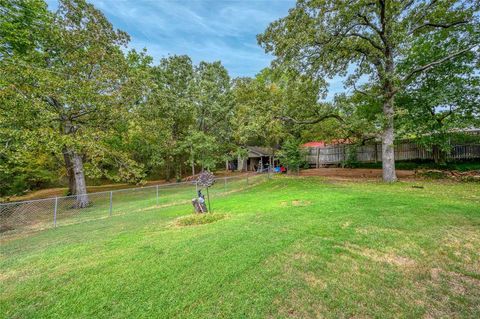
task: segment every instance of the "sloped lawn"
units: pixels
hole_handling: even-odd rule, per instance
[[[480,188],[478,184],[453,184],[430,182],[405,182],[389,185],[378,183],[333,183],[314,178],[279,177],[244,191],[213,199],[212,207],[222,218],[203,225],[180,226],[175,219],[192,213],[190,205],[161,208],[154,207],[99,220],[70,225],[13,238],[1,238],[0,277],[0,318],[276,318],[425,317],[429,318],[450,317],[479,318],[480,314]]]

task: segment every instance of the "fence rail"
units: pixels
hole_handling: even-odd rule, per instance
[[[308,153],[305,160],[312,166],[319,167],[332,164],[339,164],[353,158],[357,162],[368,163],[381,162],[382,154],[382,145],[379,143],[359,146],[349,145],[333,145],[324,147],[308,148]],[[434,150],[415,143],[400,143],[395,146],[395,160],[434,160]],[[452,146],[450,151],[446,153],[446,160],[459,160],[480,159],[480,144],[462,144]]]
[[[197,186],[195,182],[179,182],[181,183],[164,184],[92,193],[87,194],[88,204],[85,208],[78,205],[80,195],[66,196],[5,203],[0,203],[0,236],[5,236],[22,232],[46,229],[98,219],[101,219],[130,212],[137,212],[176,205],[189,203],[192,198],[196,196],[197,192],[201,187]],[[210,197],[224,196],[230,193],[244,189],[264,181],[269,178],[268,173],[216,178],[213,186],[209,188]]]

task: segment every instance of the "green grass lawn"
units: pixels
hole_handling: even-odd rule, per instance
[[[216,318],[326,318],[377,317],[480,318],[480,187],[476,184],[461,184],[430,182],[402,182],[391,185],[376,183],[333,183],[314,178],[277,177],[271,180],[240,192],[215,198],[212,204],[214,211],[226,217],[209,224],[180,227],[175,219],[191,213],[191,204],[168,207],[144,207],[107,218],[69,225],[12,238],[6,237],[1,240],[0,274],[0,318]],[[413,183],[425,188],[412,188]]]

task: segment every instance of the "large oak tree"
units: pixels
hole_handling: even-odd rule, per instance
[[[374,0],[299,0],[294,8],[290,10],[288,16],[271,23],[264,33],[258,36],[259,42],[267,52],[271,52],[277,57],[273,64],[293,68],[318,77],[331,77],[335,75],[349,75],[347,84],[356,89],[361,79],[366,77],[370,88],[369,93],[381,101],[383,113],[382,150],[383,180],[389,182],[395,181],[394,131],[395,97],[413,77],[470,51],[478,49],[479,36],[477,31],[479,6],[479,1],[427,0],[412,1]],[[412,57],[412,43],[425,36],[436,33],[443,33],[457,40],[455,44],[430,60],[412,59],[409,68],[398,68],[399,62]],[[442,42],[434,45],[442,46]]]
[[[50,146],[50,152],[56,155],[62,154],[69,182],[69,192],[77,195],[76,206],[85,208],[89,203],[86,187],[85,174],[85,162],[88,161],[88,171],[95,175],[101,174],[106,159],[110,158],[111,166],[115,166],[116,174],[126,179],[140,172],[136,163],[130,160],[127,154],[120,152],[112,147],[112,139],[125,119],[138,96],[139,81],[131,77],[136,74],[131,71],[131,66],[123,51],[130,38],[127,34],[114,28],[100,11],[84,0],[61,0],[57,12],[51,13],[46,11],[46,5],[40,1],[23,1],[2,7],[13,22],[1,23],[1,32],[7,36],[2,44],[1,60],[3,79],[2,95],[3,103],[12,106],[16,112],[25,111],[33,120],[29,125],[33,131],[27,145],[32,152],[34,147],[43,144]],[[11,27],[18,28],[21,32],[10,31]],[[26,126],[16,128],[26,131]]]

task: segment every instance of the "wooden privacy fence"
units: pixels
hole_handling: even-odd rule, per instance
[[[380,143],[359,146],[344,144],[333,145],[322,147],[315,147],[307,148],[307,152],[306,159],[309,165],[319,167],[326,165],[330,165],[339,164],[346,161],[351,160],[364,163],[370,163],[381,162],[381,149],[382,147]],[[395,146],[395,161],[412,160],[432,160],[435,158],[432,150],[424,146],[414,143],[400,143]],[[458,160],[480,159],[480,144],[466,144],[462,145],[454,145],[446,155],[446,159],[451,161]]]

